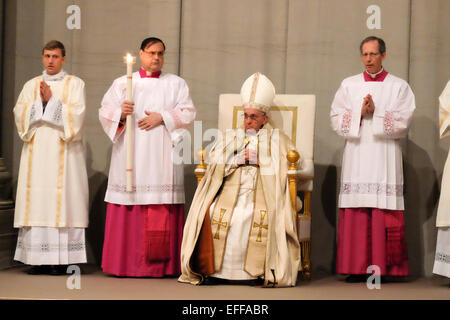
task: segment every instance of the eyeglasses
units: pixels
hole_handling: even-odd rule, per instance
[[[166,52],[162,51],[147,51],[143,50],[143,52],[151,56],[162,56],[160,57],[164,56],[164,53]]]
[[[250,115],[244,114],[244,119],[248,119],[249,118],[254,121],[260,118],[262,116],[253,114]]]

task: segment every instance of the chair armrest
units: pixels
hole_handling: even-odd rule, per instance
[[[199,184],[205,174],[207,166],[205,163],[205,157],[206,153],[204,148],[201,148],[197,153],[197,159],[200,160],[200,164],[197,165],[194,171],[195,174],[197,178],[197,183]]]
[[[297,214],[297,187],[298,171],[298,167],[297,163],[300,158],[298,152],[294,150],[290,150],[286,156],[288,161],[289,161],[290,165],[287,172],[289,184],[289,189],[291,204],[294,211],[295,217]]]

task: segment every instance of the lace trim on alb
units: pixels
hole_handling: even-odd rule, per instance
[[[37,108],[35,104],[33,104],[30,111],[30,124],[32,124],[36,122],[41,119],[38,116]]]
[[[19,239],[17,244],[17,248],[27,251],[46,253],[58,251],[59,251],[66,248],[61,248],[61,246],[57,244],[45,242],[40,243],[36,244],[30,245],[25,244],[22,239]],[[71,242],[67,244],[67,252],[84,251],[85,249],[85,243],[83,242],[77,241],[75,242]]]
[[[383,124],[384,126],[384,132],[388,135],[389,135],[393,134],[394,130],[394,116],[392,112],[390,112],[386,111]]]
[[[403,196],[403,184],[391,184],[369,183],[342,183],[341,186],[341,194],[371,194],[391,196]]]
[[[176,110],[170,110],[169,113],[172,116],[174,123],[175,128],[179,128],[182,127],[183,124]]]
[[[133,192],[144,193],[156,193],[179,192],[183,192],[184,190],[184,185],[172,185],[166,184],[168,185],[146,185],[132,186],[132,188]],[[128,193],[126,190],[126,185],[110,184],[108,184],[108,188],[110,191],[122,193]]]
[[[351,111],[346,111],[348,112],[344,113],[341,125],[341,132],[344,134],[348,134],[350,130],[351,125],[352,115]]]
[[[444,253],[438,252],[436,252],[435,259],[436,261],[450,264],[450,255]]]
[[[61,101],[58,100],[58,104],[55,109],[53,114],[52,117],[53,122],[58,124],[62,124],[62,105]]]

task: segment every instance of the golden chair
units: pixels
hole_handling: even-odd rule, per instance
[[[311,245],[310,233],[311,227],[311,193],[313,189],[314,166],[313,159],[314,126],[315,114],[315,95],[293,95],[277,94],[274,100],[274,104],[270,109],[270,123],[275,127],[283,130],[293,141],[299,153],[293,150],[288,153],[287,160],[290,164],[288,174],[291,203],[297,216],[297,231],[301,249],[302,262],[300,268],[304,279],[310,279],[311,273],[310,251]],[[219,130],[236,129],[243,123],[243,108],[240,94],[221,94],[219,100],[219,115],[218,124]],[[201,163],[194,169],[199,183],[207,168],[205,149],[200,149],[197,155]],[[301,196],[304,206],[298,205]]]

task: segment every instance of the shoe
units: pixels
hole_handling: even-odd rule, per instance
[[[205,277],[204,281],[200,284],[205,285],[240,285],[257,286],[261,286],[264,284],[264,280],[259,278],[258,279],[242,280],[232,280],[220,278],[212,277],[208,276],[210,277]]]
[[[235,285],[239,285],[256,286],[261,286],[264,284],[264,280],[259,278],[258,279],[240,280],[229,280],[229,283]]]
[[[52,275],[66,275],[67,267],[69,266],[65,265],[51,265],[49,274]]]
[[[345,280],[345,282],[350,283],[359,283],[366,282],[368,276],[365,274],[356,274],[354,275],[349,275]]]
[[[381,276],[381,283],[385,284],[388,283],[399,283],[408,282],[408,277],[404,276]]]
[[[33,266],[25,272],[30,275],[34,275],[49,274],[50,268],[50,266],[48,265],[37,265]]]
[[[201,284],[202,285],[219,285],[228,284],[228,280],[214,277],[206,276]]]

